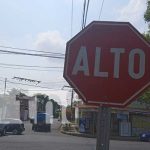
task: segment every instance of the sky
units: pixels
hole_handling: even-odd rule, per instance
[[[81,29],[81,24],[83,8],[83,0],[73,0],[73,9],[72,28],[71,24],[72,0],[5,0],[0,0],[0,46],[14,47],[26,49],[31,49],[44,51],[49,52],[61,53],[65,54],[65,50],[66,42],[78,33]],[[0,53],[0,90],[2,94],[4,91],[4,81],[7,77],[6,91],[8,91],[12,88],[22,89],[22,92],[35,93],[35,90],[40,93],[50,94],[50,91],[54,91],[59,90],[68,83],[63,79],[63,73],[64,59],[57,59],[37,57],[30,56],[12,55],[4,54]],[[147,25],[144,21],[143,16],[146,9],[146,4],[147,0],[104,0],[102,11],[100,16],[100,11],[102,0],[91,0],[89,5],[89,9],[87,19],[87,24],[94,20],[109,21],[127,21],[131,23],[142,33],[147,31]],[[9,64],[35,66],[57,67],[61,67],[63,68],[52,69],[48,71],[38,71],[31,68],[28,70],[7,68],[3,64]],[[36,84],[25,81],[20,81],[13,79],[14,76],[19,77],[42,81],[38,86],[47,87],[50,89],[21,85],[19,84],[9,83],[12,82],[24,84],[28,84],[36,86]],[[11,49],[0,47],[0,50],[5,50],[18,51]],[[48,70],[47,68],[42,70]],[[65,89],[65,93],[68,89]]]

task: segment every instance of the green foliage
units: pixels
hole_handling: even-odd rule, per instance
[[[150,33],[148,32],[149,33],[145,33],[143,34],[146,39],[146,40],[150,42]]]
[[[60,106],[57,102],[52,99],[49,99],[49,96],[48,96],[44,94],[38,94],[36,95],[37,97],[37,111],[40,112],[45,112],[46,110],[46,105],[48,101],[51,101],[53,105],[53,114],[54,118],[58,118],[60,111]]]
[[[149,41],[150,41],[150,1],[148,1],[147,4],[147,8],[144,14],[144,19],[148,24],[148,28],[149,28],[148,32],[143,34],[145,38]]]
[[[57,102],[52,99],[50,101],[52,102],[53,106],[53,114],[54,118],[58,118],[60,113],[60,106]]]
[[[40,112],[45,112],[46,107],[46,103],[49,101],[49,97],[47,95],[43,94],[38,94],[36,95],[37,97],[37,111]]]
[[[144,19],[146,22],[150,22],[150,1],[147,2],[147,7],[146,11],[144,15]]]
[[[141,104],[145,104],[148,109],[150,109],[150,89],[149,89],[143,93],[139,98],[138,100]]]

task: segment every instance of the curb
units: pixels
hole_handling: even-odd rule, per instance
[[[73,132],[63,131],[61,130],[60,132],[64,134],[75,136],[81,137],[92,138],[96,138],[96,136],[95,135],[91,135],[77,132]],[[138,137],[127,137],[115,136],[111,136],[110,139],[113,140],[126,141],[140,141]]]
[[[60,131],[61,133],[74,136],[83,137],[92,138],[96,138],[96,136],[87,134],[85,134],[77,132],[70,132],[64,131]]]

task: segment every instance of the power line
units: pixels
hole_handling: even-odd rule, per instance
[[[60,70],[56,70],[52,69],[54,70],[50,69],[49,70],[37,69],[32,69],[28,68],[14,67],[10,67],[4,66],[0,66],[0,68],[9,69],[14,69],[21,70],[19,69],[23,70],[27,70],[38,71],[49,71],[47,72],[52,71],[60,71],[63,72]]]
[[[64,81],[61,81],[57,82],[42,82],[42,84],[64,84],[66,82]]]
[[[101,16],[104,3],[104,0],[102,0],[102,1],[99,14],[99,19],[100,21]]]
[[[62,56],[66,55],[62,53],[48,52],[39,50],[30,49],[22,48],[13,47],[9,46],[4,46],[0,45],[1,48],[5,48],[18,50],[29,51],[36,52],[40,52],[48,54],[60,55],[64,55]]]
[[[71,13],[71,36],[72,38],[73,26],[73,3],[74,5],[73,1],[74,0],[72,0],[72,4]]]
[[[20,67],[27,67],[31,68],[29,67],[34,68],[48,68],[53,69],[51,68],[55,69],[58,68],[56,69],[62,68],[64,67],[51,66],[52,67],[44,66],[34,66],[24,65],[12,64],[0,63],[0,65],[9,66],[13,66],[17,67],[15,66]]]
[[[50,89],[54,89],[52,88],[46,87],[44,86],[34,85],[21,83],[14,82],[7,80],[7,83],[16,84],[28,86],[35,87],[43,88]],[[6,81],[1,80],[0,81],[4,82]]]
[[[84,28],[86,25],[87,16],[88,12],[89,4],[90,0],[88,0],[86,10],[84,23]]]
[[[44,89],[26,89],[28,90],[22,89],[22,91],[54,91],[52,90],[56,91],[54,90],[61,90],[59,89],[46,89],[48,90]]]
[[[27,53],[14,51],[2,50],[0,48],[0,52],[7,52],[9,54],[10,53],[11,54],[22,55],[35,56],[42,57],[55,58],[60,59],[64,59],[64,57],[60,56],[54,56],[42,54],[39,54]]]
[[[15,76],[11,79],[19,80],[20,81],[24,81],[36,83],[38,84],[42,82],[41,81],[33,79],[25,78],[21,77],[17,77]]]
[[[83,7],[82,21],[82,29],[84,29],[86,25],[86,23],[88,11],[90,0],[86,0],[88,1],[84,0]]]
[[[85,14],[86,4],[86,0],[84,0],[83,7],[82,20],[82,28],[81,29],[85,28],[84,27],[84,22]]]
[[[49,84],[55,84],[60,83],[58,84],[66,82],[64,79],[64,81],[60,80],[62,81],[41,81],[42,85],[43,83],[46,84],[44,83]],[[8,77],[1,77],[0,76],[0,81],[4,81],[5,79],[6,78],[8,79]]]

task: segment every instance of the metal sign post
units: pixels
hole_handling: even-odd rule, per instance
[[[96,150],[109,150],[109,144],[110,130],[110,126],[111,112],[111,108],[109,107],[100,106],[98,109],[97,125],[97,137]]]

